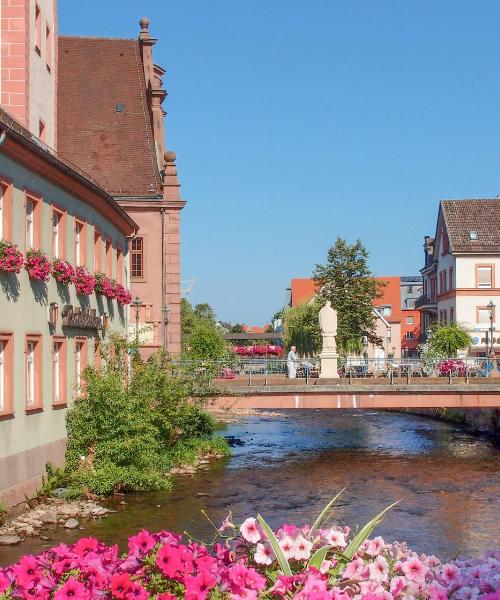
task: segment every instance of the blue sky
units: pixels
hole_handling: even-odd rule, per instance
[[[495,0],[341,0],[204,0],[94,1],[59,0],[60,34],[136,37],[139,17],[149,16],[151,34],[159,39],[154,60],[168,70],[164,81],[169,94],[165,101],[167,146],[176,151],[183,198],[189,201],[182,214],[182,280],[197,278],[190,300],[211,303],[221,319],[260,325],[282,306],[291,277],[307,277],[339,235],[351,240],[361,238],[370,251],[370,266],[376,275],[416,274],[421,266],[423,235],[432,234],[440,198],[493,197],[500,194],[500,3]]]

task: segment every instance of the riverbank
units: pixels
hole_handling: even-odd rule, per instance
[[[248,417],[255,417],[253,416],[272,418],[286,418],[287,414],[283,412],[263,410],[247,408],[225,407],[221,407],[213,405],[206,405],[203,409],[212,416],[217,423],[222,424],[227,424],[236,423]]]
[[[450,408],[431,408],[421,409],[413,408],[411,409],[406,409],[402,412],[428,417],[453,424],[458,424],[464,427],[469,431],[478,434],[497,437],[500,436],[500,409],[466,408],[468,409]]]

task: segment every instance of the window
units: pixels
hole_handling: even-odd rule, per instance
[[[51,71],[52,63],[52,40],[50,27],[46,24],[46,38],[45,43],[46,41],[45,50],[46,62],[46,66],[49,72]]]
[[[405,334],[405,338],[408,340],[410,340],[414,339],[414,332],[408,332]]]
[[[452,306],[450,309],[450,323],[454,323],[454,309]]]
[[[26,377],[25,389],[26,391],[26,410],[41,408],[41,341],[39,336],[28,336],[26,342],[26,351],[25,349],[26,365],[25,369]]]
[[[449,290],[454,289],[453,274],[454,269],[453,268],[451,265],[449,268],[449,274],[448,278],[449,282]]]
[[[35,201],[29,197],[26,202],[26,248],[33,248],[34,244],[34,228],[35,206]]]
[[[13,366],[12,357],[12,334],[0,334],[0,415],[4,415],[10,413],[12,409],[12,399],[11,395],[13,374],[12,370]]]
[[[86,234],[85,223],[79,220],[75,220],[75,262],[76,266],[85,266],[86,260]]]
[[[41,35],[42,37],[41,28],[41,14],[40,7],[35,3],[35,49],[38,54],[41,55]]]
[[[105,248],[105,273],[107,277],[111,277],[112,275],[112,246],[111,241],[107,240],[106,239]]]
[[[101,266],[102,262],[102,241],[99,232],[96,231],[94,234],[94,268],[95,272],[100,272],[102,268]]]
[[[116,254],[116,276],[115,278],[117,282],[121,284],[123,280],[123,256],[122,251],[118,248],[117,247]]]
[[[488,325],[489,327],[490,321],[490,312],[488,308],[486,307],[477,307],[476,312],[477,310],[477,321],[479,325]]]
[[[378,309],[381,315],[386,316],[391,316],[392,312],[392,307],[389,305],[383,305],[385,306],[380,306]]]
[[[81,390],[82,382],[82,374],[87,364],[87,347],[86,340],[77,339],[75,343],[75,378],[76,394],[79,395]]]
[[[411,284],[409,287],[408,285],[407,292],[409,294],[413,293],[413,287]]]
[[[0,186],[0,239],[4,239],[4,200],[4,190],[3,186]]]
[[[442,255],[445,255],[449,253],[449,239],[447,234],[444,230],[442,233]]]
[[[407,316],[406,319],[406,324],[414,325],[414,316]]]
[[[57,209],[53,208],[52,213],[52,256],[55,258],[65,259],[66,242],[65,227],[66,222],[65,217],[65,213]]]
[[[45,143],[46,137],[46,127],[44,122],[42,121],[44,120],[39,120],[39,136],[38,136],[41,142]]]
[[[492,278],[493,266],[476,266],[476,279],[478,288],[491,288],[493,287],[492,283],[493,277]]]
[[[62,339],[55,339],[53,343],[53,405],[66,404],[66,342]]]
[[[144,275],[144,257],[143,238],[136,238],[132,240],[131,257],[131,277],[142,278]]]

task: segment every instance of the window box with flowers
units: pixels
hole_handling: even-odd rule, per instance
[[[75,270],[71,264],[66,261],[56,258],[52,262],[52,274],[56,281],[64,285],[68,285],[74,281],[75,275]]]
[[[129,305],[132,301],[132,295],[130,291],[120,284],[116,284],[115,288],[116,292],[116,296],[117,302],[121,305]]]
[[[104,274],[99,272],[95,274],[95,291],[96,293],[104,296],[109,299],[114,299],[116,296],[116,285],[114,281],[110,279]]]
[[[82,295],[91,295],[94,291],[96,281],[94,276],[88,272],[86,268],[82,266],[80,266],[75,269],[74,283],[77,294]]]
[[[16,245],[0,239],[0,271],[20,273],[21,270],[24,264],[24,258],[23,254]]]
[[[32,249],[26,253],[25,266],[26,269],[30,278],[39,281],[46,281],[49,279],[51,271],[51,264],[47,256],[42,250]]]

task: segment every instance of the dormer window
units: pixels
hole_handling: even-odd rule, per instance
[[[472,240],[478,240],[478,234],[476,230],[470,230],[469,233],[469,239]]]

